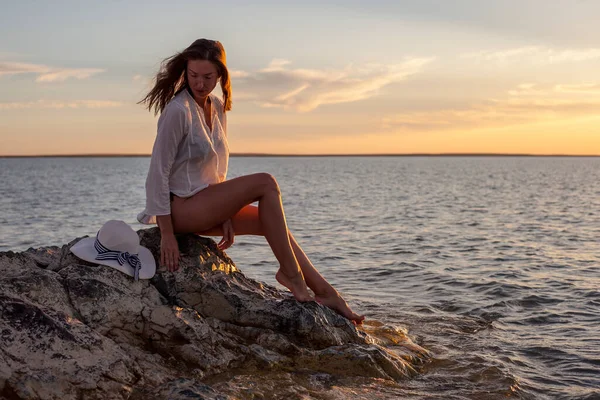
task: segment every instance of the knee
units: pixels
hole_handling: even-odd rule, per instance
[[[280,189],[278,184],[274,176],[270,174],[266,173],[256,173],[258,183],[264,193],[275,192],[280,195]]]

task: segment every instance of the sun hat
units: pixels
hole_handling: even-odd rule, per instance
[[[79,241],[70,248],[70,251],[79,258],[86,261],[111,267],[137,279],[149,279],[154,276],[156,269],[156,265],[155,260],[152,254],[146,247],[140,246],[138,234],[126,223],[118,220],[109,220],[100,229],[95,237],[85,238]]]

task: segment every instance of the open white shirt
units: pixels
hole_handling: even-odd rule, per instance
[[[146,209],[137,216],[138,221],[145,224],[156,224],[156,216],[171,214],[170,199],[170,192],[179,197],[190,197],[210,185],[225,181],[228,167],[229,151],[226,134],[226,117],[222,101],[214,95],[210,94],[212,130],[206,122],[204,112],[185,88],[173,98],[165,107],[158,120],[158,130],[152,153],[146,184]]]

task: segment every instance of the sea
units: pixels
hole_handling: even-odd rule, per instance
[[[409,337],[432,354],[413,378],[372,388],[372,399],[600,399],[600,157],[351,157],[231,157],[229,178],[263,171],[273,174],[280,184],[288,226],[317,268],[343,294],[353,308],[370,320],[406,332]],[[149,163],[148,157],[0,158],[0,251],[23,251],[30,247],[59,246],[84,235],[94,235],[105,221],[120,218],[136,229],[145,228],[135,220],[145,203],[144,185]],[[275,285],[277,263],[263,237],[239,236],[227,253],[247,276]]]

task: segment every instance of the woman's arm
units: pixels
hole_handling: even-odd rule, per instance
[[[179,259],[180,255],[177,242],[174,233],[171,215],[162,215],[156,217],[161,234],[161,265],[166,265],[169,271],[176,271],[179,267]]]
[[[159,119],[157,136],[154,144],[146,186],[146,210],[150,215],[155,215],[161,232],[161,265],[167,266],[170,272],[178,269],[179,252],[171,218],[170,193],[169,183],[171,170],[177,154],[178,147],[186,133],[185,110],[173,104],[166,107]]]
[[[169,104],[162,113],[158,121],[158,125],[157,134],[153,148],[146,185],[146,210],[148,214],[158,216],[171,214],[170,201],[170,189],[169,184],[172,167],[176,158],[179,145],[186,134],[186,118],[184,109],[174,104]]]

